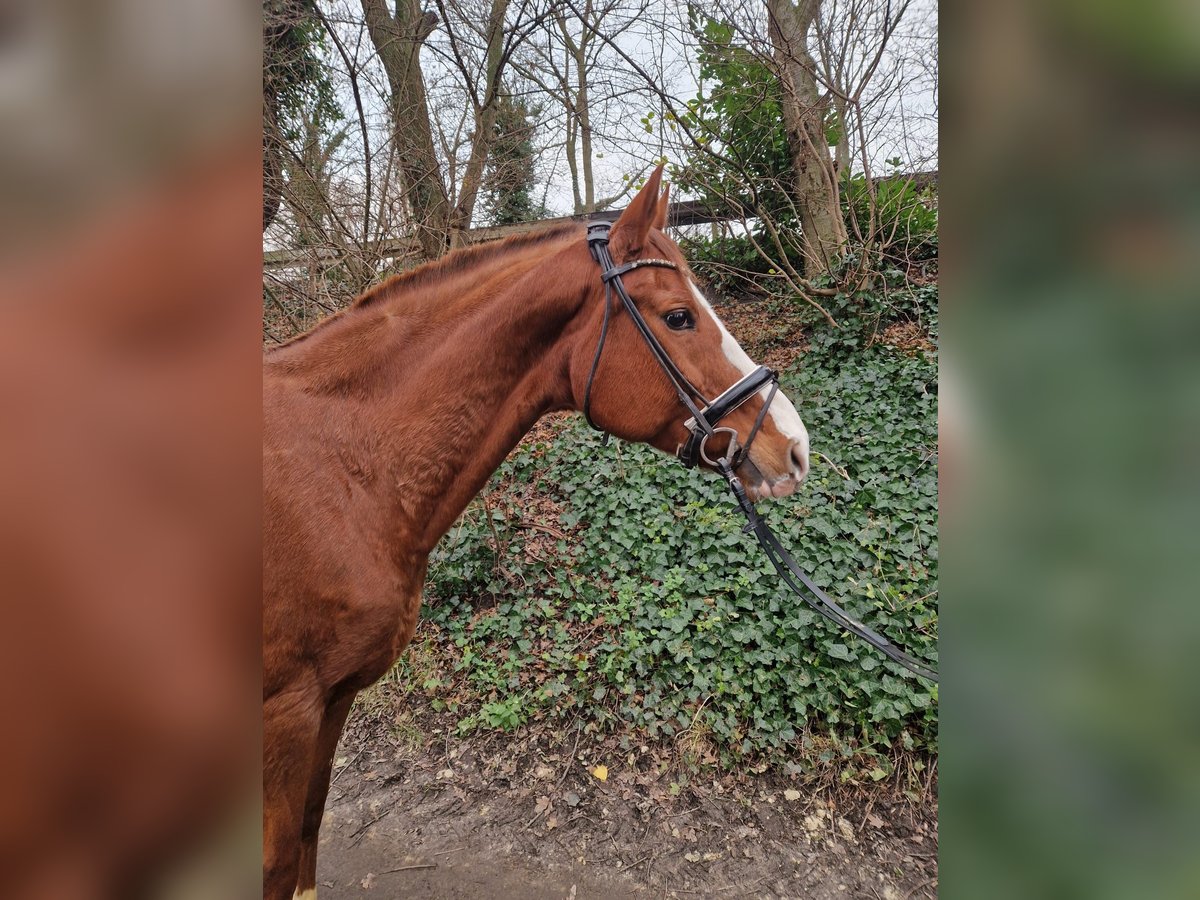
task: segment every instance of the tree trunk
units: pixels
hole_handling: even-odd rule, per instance
[[[332,205],[330,163],[333,156],[346,138],[347,132],[344,127],[325,140],[318,122],[310,117],[304,123],[305,132],[303,144],[295,155],[285,159],[283,169],[287,177],[284,199],[291,210],[296,224],[298,246],[310,248],[332,246],[348,258],[353,257],[351,235],[345,231]]]
[[[584,211],[582,196],[580,190],[578,164],[576,156],[577,149],[576,136],[578,128],[573,106],[567,105],[566,110],[567,125],[566,132],[566,151],[568,167],[570,172],[574,206],[574,216],[582,215]]]
[[[590,162],[587,155],[590,150],[590,130],[585,137],[586,109],[586,94],[583,88],[586,84],[585,55],[571,33],[563,7],[555,9],[554,22],[563,41],[564,56],[562,69],[555,72],[562,90],[566,124],[566,153],[573,194],[574,215],[578,216],[592,210],[585,204],[585,195],[581,188],[581,173],[577,154],[580,138],[584,138],[584,181],[590,171]],[[586,42],[588,32],[585,17],[580,40]],[[571,66],[575,67],[573,84]]]
[[[839,139],[835,147],[835,171],[837,179],[846,179],[850,170],[850,150],[848,116],[847,104],[844,99],[835,98],[834,103]]]
[[[495,141],[496,120],[501,94],[501,77],[503,65],[503,28],[509,0],[493,0],[489,17],[484,93],[475,112],[471,151],[463,179],[453,224],[454,235],[469,228],[488,156]]]
[[[423,255],[429,259],[437,258],[449,247],[452,211],[435,148],[419,54],[421,45],[437,25],[436,14],[422,12],[418,0],[397,0],[395,16],[390,13],[384,0],[361,0],[368,31],[387,75],[391,92],[394,147],[407,205]]]
[[[839,201],[838,180],[825,132],[827,102],[821,99],[815,76],[815,64],[808,48],[808,35],[817,13],[820,0],[765,0],[769,19],[769,31],[781,80],[783,117],[793,164],[794,198],[800,215],[806,271],[809,276],[830,271],[845,249],[847,235]]]
[[[262,229],[264,233],[275,220],[281,203],[283,187],[283,167],[281,141],[278,132],[278,103],[274,96],[268,96],[264,89],[263,108],[263,210]]]
[[[588,84],[590,74],[588,64],[588,46],[593,38],[592,28],[600,26],[603,14],[593,22],[593,0],[586,0],[582,14],[580,39],[578,44],[571,42],[570,49],[573,54],[576,67],[576,114],[580,141],[583,187],[583,213],[593,213],[596,209],[592,149],[592,132],[590,122],[590,102]]]
[[[592,141],[587,78],[586,47],[587,26],[585,22],[583,39],[576,49],[577,90],[576,101],[576,112],[579,129],[582,161],[584,213],[591,213],[595,211],[595,194],[592,161]]]

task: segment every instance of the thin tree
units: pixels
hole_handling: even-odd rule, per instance
[[[646,3],[617,0],[546,0],[542,15],[546,25],[530,43],[517,66],[521,75],[553,99],[562,112],[563,148],[572,186],[574,215],[581,215],[607,208],[626,194],[630,185],[624,185],[610,196],[597,198],[595,170],[598,119],[617,112],[623,97],[645,92],[636,76],[621,66],[619,58],[609,50],[610,45],[637,23]]]
[[[395,13],[389,10],[385,0],[360,0],[366,26],[388,80],[395,156],[402,182],[402,188],[422,253],[428,258],[437,258],[449,245],[451,207],[434,143],[420,54],[421,47],[439,22],[433,11],[422,11],[418,0],[396,0]]]
[[[848,236],[841,210],[838,175],[826,133],[830,107],[827,94],[818,87],[816,62],[810,48],[821,0],[766,0],[768,31],[773,49],[781,88],[783,118],[792,162],[795,202],[800,215],[802,244],[807,272],[831,271],[845,252]]]

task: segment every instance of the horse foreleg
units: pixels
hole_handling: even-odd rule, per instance
[[[316,748],[316,754],[308,789],[302,826],[299,862],[299,874],[295,895],[298,900],[313,900],[316,896],[316,874],[319,831],[327,798],[334,755],[348,713],[356,692],[351,692],[332,702],[325,711]]]
[[[297,884],[302,825],[309,784],[314,767],[316,751],[325,706],[316,689],[283,691],[264,702],[263,765],[263,900],[291,900]]]

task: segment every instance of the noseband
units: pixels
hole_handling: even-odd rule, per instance
[[[760,366],[710,401],[684,376],[650,328],[625,288],[621,276],[639,267],[679,268],[676,264],[666,259],[639,259],[618,266],[614,263],[608,247],[610,226],[607,222],[588,225],[587,239],[590,252],[601,268],[601,278],[605,286],[604,316],[600,336],[588,378],[583,405],[584,416],[592,428],[603,431],[592,419],[590,408],[591,389],[607,337],[613,290],[675,390],[682,404],[691,415],[683,424],[690,436],[677,449],[677,455],[686,467],[695,467],[702,459],[716,468],[718,461],[709,457],[706,451],[706,441],[722,431],[730,436],[730,445],[725,456],[735,468],[744,459],[764,420],[778,387],[778,374],[764,366]],[[768,384],[769,389],[762,407],[745,440],[739,446],[737,431],[727,427],[718,427],[719,423]]]

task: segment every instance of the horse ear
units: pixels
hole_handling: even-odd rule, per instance
[[[645,245],[647,236],[658,216],[658,204],[663,167],[661,163],[647,180],[643,187],[616,221],[611,230],[610,243],[613,259],[624,262],[639,252]]]
[[[670,184],[663,184],[661,197],[659,198],[656,215],[653,227],[661,231],[665,229],[667,225],[668,219],[669,195],[670,189]]]

